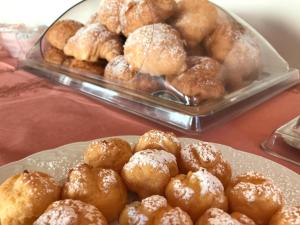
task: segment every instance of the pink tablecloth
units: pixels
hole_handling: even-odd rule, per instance
[[[26,72],[18,71],[12,72],[13,68],[3,63],[15,64],[14,60],[5,58],[0,64],[0,165],[19,159],[39,151],[74,142],[91,140],[96,138],[117,135],[141,134],[153,128],[165,130],[169,129],[146,120],[116,109],[112,107],[83,96],[65,87],[55,85]],[[265,154],[260,148],[260,143],[270,135],[272,131],[287,121],[300,114],[300,86],[297,86],[262,104],[237,118],[217,127],[211,129],[195,137],[203,140],[221,143],[245,151],[260,155],[275,161],[299,173],[300,168],[292,164]],[[2,49],[0,54],[7,55]],[[177,132],[179,136],[184,135]]]

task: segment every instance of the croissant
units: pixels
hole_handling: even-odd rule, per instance
[[[100,58],[105,59],[109,61],[115,57],[122,54],[122,45],[121,41],[117,35],[111,32],[105,27],[99,23],[92,23],[94,24],[89,24],[82,28],[72,37],[68,41],[64,48],[64,53],[69,56],[72,56],[77,59],[86,61],[95,62]]]

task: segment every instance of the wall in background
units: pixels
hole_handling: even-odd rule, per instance
[[[299,24],[300,18],[300,1],[296,0],[288,0],[284,1],[280,0],[253,0],[249,1],[233,0],[211,0],[214,2],[234,12],[243,18],[265,36],[284,58],[294,67],[300,68],[300,28]],[[13,23],[24,23],[32,25],[43,24],[49,25],[68,8],[78,2],[80,0],[53,0],[49,1],[43,0],[39,1],[35,0],[28,0],[24,1],[16,0],[0,0],[0,22]]]

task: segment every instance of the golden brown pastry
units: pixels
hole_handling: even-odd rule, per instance
[[[188,214],[178,207],[173,208],[171,207],[166,207],[168,208],[161,209],[155,216],[154,222],[153,225],[193,225],[193,222]]]
[[[196,225],[242,225],[239,221],[233,218],[228,214],[222,210],[217,208],[210,208],[199,218],[195,224]]]
[[[227,211],[227,199],[224,193],[224,189],[222,183],[214,176],[205,169],[201,168],[196,172],[190,172],[186,175],[181,174],[171,179],[171,180],[167,186],[165,192],[168,203],[172,206],[178,206],[189,214],[194,222],[198,218],[209,208],[213,207],[220,208]]]
[[[79,22],[72,20],[61,20],[52,25],[48,31],[47,30],[46,37],[47,41],[53,46],[61,50],[63,50],[68,40],[82,27],[83,27],[83,24]]]
[[[118,34],[121,33],[120,15],[120,11],[123,4],[124,0],[101,0],[98,8],[97,15],[98,13],[96,20],[107,27],[109,31],[113,32]]]
[[[189,97],[194,98],[195,101],[200,102],[211,99],[216,99],[220,98],[225,95],[225,90],[224,85],[222,81],[222,71],[219,63],[211,58],[205,57],[195,56],[194,59],[197,59],[198,63],[192,66],[190,61],[189,69],[177,76],[171,81],[172,86],[176,88],[180,92],[185,95]],[[195,62],[196,60],[191,59]]]
[[[291,207],[289,207],[285,206],[285,207],[273,215],[269,224],[270,225],[300,225],[300,205],[297,206]]]
[[[157,194],[159,195],[163,195],[166,186],[172,177],[178,174],[178,169],[175,156],[168,152],[161,150],[147,149],[149,150],[145,150],[137,152],[132,156],[127,164],[123,168],[122,173],[122,177],[125,182],[127,186],[131,191],[135,192],[142,198]]]
[[[230,164],[225,160],[224,160],[220,151],[213,145],[209,143],[200,141],[192,144],[188,144],[182,147],[180,151],[178,162],[179,169],[184,173],[188,173],[190,171],[195,172],[202,168],[206,169],[215,176],[221,181],[224,187],[226,187],[231,178],[232,172]]]
[[[59,199],[60,195],[61,188],[60,187],[51,176],[41,172],[32,172],[24,171],[24,172],[13,176],[9,178],[1,184],[0,189],[0,221],[2,225],[31,225],[44,211],[51,203]]]
[[[207,0],[182,0],[178,2],[178,11],[172,20],[171,23],[181,34],[186,41],[189,46],[195,46],[201,42],[205,37],[213,31],[216,25],[217,19],[217,11],[214,5],[213,5]]]
[[[156,76],[162,75],[169,76],[175,75],[185,70],[186,68],[186,53],[184,48],[183,43],[178,32],[168,24],[158,24],[148,25],[138,29],[131,33],[125,43],[124,48],[124,55],[127,62],[131,65],[133,69],[142,73],[148,74]]]
[[[83,202],[78,200],[67,199],[65,200],[57,201],[51,204],[48,208],[32,225],[93,225],[108,225],[107,221],[100,211],[94,206]]]
[[[206,49],[209,55],[223,64],[225,68],[226,76],[225,78],[226,84],[229,90],[234,90],[240,88],[250,81],[255,79],[260,69],[261,65],[260,60],[261,60],[260,51],[258,45],[255,40],[250,33],[247,33],[245,29],[239,24],[232,21],[218,25],[213,33],[206,39],[205,43]]]
[[[284,199],[282,194],[280,190],[274,185],[272,181],[266,178],[258,173],[253,172],[249,172],[236,177],[229,183],[226,191],[231,211],[236,211],[244,214],[254,220],[256,224],[260,225],[264,225],[268,224],[272,216],[276,211],[281,209],[284,203]]]
[[[64,61],[63,65],[69,68],[86,72],[93,74],[100,75],[102,76],[104,73],[104,63],[99,61],[97,62],[90,62],[79,60],[73,58],[69,58]]]
[[[53,64],[59,65],[63,64],[63,63],[66,58],[63,51],[54,47],[50,45],[48,45],[43,52],[43,57],[46,62]]]
[[[64,53],[69,56],[72,56],[77,59],[80,60],[95,62],[99,59],[105,59],[109,61],[115,57],[122,54],[122,44],[120,38],[115,34],[111,32],[104,26],[99,23],[92,23],[94,24],[89,24],[82,28],[78,30],[74,36],[69,39],[64,48]]]
[[[136,72],[131,69],[129,64],[126,61],[123,55],[120,55],[111,60],[107,65],[105,69],[104,76],[106,78],[110,80],[125,82],[129,82],[130,81],[136,76]]]
[[[119,222],[120,225],[152,225],[154,221],[154,217],[159,210],[169,207],[166,199],[162,196],[156,195],[154,195],[144,199],[140,202],[136,201],[127,205],[120,215]]]
[[[137,74],[128,84],[128,86],[129,88],[139,90],[147,93],[151,93],[156,91],[164,89],[163,84],[164,81],[159,77],[148,75],[150,74],[145,74],[137,73]]]
[[[127,163],[132,155],[132,151],[131,147],[128,142],[119,138],[109,138],[111,139],[93,141],[84,152],[84,162],[93,167],[99,167],[103,168],[112,169],[118,172],[121,171],[125,163]]]
[[[243,225],[256,225],[256,224],[252,219],[245,215],[241,213],[237,212],[233,212],[232,214],[231,212],[231,217],[235,219],[241,223]]]
[[[165,132],[157,130],[151,130],[140,136],[140,137],[135,147],[135,152],[141,151],[147,149],[157,149],[164,150],[176,156],[178,156],[181,146],[181,145],[174,133],[169,132]]]
[[[86,164],[81,164],[74,168],[75,169],[70,170],[67,181],[64,185],[62,193],[62,199],[73,199],[80,200],[87,203],[91,204],[95,206],[102,212],[106,219],[110,222],[117,218],[127,202],[127,191],[118,173],[113,170],[109,169],[97,168],[93,168]]]
[[[139,28],[146,25],[163,22],[165,20],[169,17],[174,13],[176,8],[176,4],[174,0],[166,0],[162,1],[152,0],[124,0],[124,3],[121,8],[120,13],[120,18],[121,28],[124,35],[127,36],[134,31]]]

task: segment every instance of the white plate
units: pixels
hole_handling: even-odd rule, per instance
[[[234,149],[225,145],[215,144],[222,153],[224,157],[231,163],[234,174],[238,174],[253,170],[261,173],[274,180],[275,184],[281,188],[285,195],[288,205],[296,205],[300,204],[300,176],[296,173],[276,163],[262,157]],[[73,143],[50,150],[40,152],[32,155],[22,160],[11,163],[0,167],[0,184],[9,177],[26,169],[29,170],[35,170],[45,172],[55,177],[59,181],[64,179],[69,169],[83,160],[83,152],[89,142],[80,142],[78,143]],[[121,136],[119,137],[127,141],[132,144],[137,142],[138,136]],[[186,138],[180,138],[180,140],[183,144],[195,142],[198,140]]]

